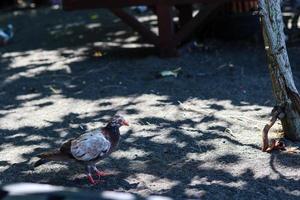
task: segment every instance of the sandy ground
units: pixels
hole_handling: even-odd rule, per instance
[[[199,50],[183,54],[180,58],[161,59],[154,54],[152,49],[143,47],[136,49],[140,40],[136,34],[105,10],[99,10],[84,12],[63,12],[59,10],[40,9],[42,10],[0,14],[0,24],[13,23],[17,32],[12,44],[0,48],[1,57],[0,65],[0,181],[2,185],[17,182],[33,182],[76,187],[96,191],[109,190],[130,192],[142,196],[158,194],[178,199],[192,198],[213,199],[300,199],[300,155],[277,152],[270,154],[260,152],[261,131],[274,104],[271,89],[270,80],[266,65],[264,51],[261,46],[248,43],[206,41],[207,50]],[[35,155],[45,150],[58,147],[61,142],[84,132],[104,125],[111,116],[121,112],[132,125],[128,128],[122,128],[122,141],[118,150],[108,158],[99,163],[100,168],[112,173],[100,185],[90,186],[84,176],[83,167],[75,164],[49,163],[35,169],[31,167]],[[299,88],[300,69],[299,48],[294,47],[289,49],[296,82]],[[178,77],[157,78],[158,71],[179,68],[183,68]],[[280,127],[278,123],[272,131],[272,137],[279,137]],[[147,23],[154,23],[153,18],[140,17]],[[94,57],[93,53],[101,51],[102,57]],[[299,144],[287,142],[288,145],[299,146]]]

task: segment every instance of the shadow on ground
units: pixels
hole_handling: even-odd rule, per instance
[[[245,43],[231,43],[212,41],[207,42],[208,50],[185,53],[181,57],[162,60],[150,53],[154,50],[147,48],[131,48],[141,41],[133,32],[104,10],[66,13],[61,11],[44,9],[40,10],[0,14],[0,24],[11,20],[16,26],[16,36],[13,42],[5,47],[1,47],[0,74],[0,132],[1,136],[0,155],[1,184],[17,182],[34,182],[77,187],[98,191],[105,190],[126,191],[141,195],[158,194],[169,196],[175,199],[193,198],[214,199],[296,199],[300,196],[299,183],[300,154],[275,153],[270,155],[260,152],[260,131],[267,119],[273,103],[269,75],[267,71],[263,48]],[[31,166],[35,155],[50,148],[57,148],[61,142],[79,135],[87,130],[103,126],[108,119],[116,113],[122,113],[131,123],[130,129],[122,129],[122,141],[117,151],[99,164],[104,169],[110,171],[112,175],[104,178],[102,185],[92,186],[88,185],[83,173],[83,167],[75,164],[50,163],[34,170]],[[158,71],[182,67],[179,77],[158,78]],[[300,61],[297,55],[298,47],[290,49],[292,66],[297,66]],[[299,69],[295,68],[296,82],[298,81]],[[102,56],[94,56],[94,52],[101,52]],[[148,23],[154,23],[152,17]]]

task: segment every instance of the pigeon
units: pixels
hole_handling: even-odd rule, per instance
[[[104,128],[100,128],[83,134],[76,138],[68,140],[67,142],[63,143],[59,149],[52,151],[45,152],[38,155],[39,159],[34,165],[34,168],[51,161],[69,161],[74,160],[85,165],[88,180],[92,185],[96,184],[96,182],[93,178],[92,173],[94,171],[99,178],[107,174],[97,169],[96,163],[107,156],[116,149],[120,138],[120,133],[119,128],[124,125],[125,126],[129,125],[127,121],[123,117],[119,115],[115,115],[108,123]]]
[[[7,29],[5,30],[0,28],[0,44],[3,45],[7,44],[14,36],[13,26],[12,24],[8,24],[7,27]]]

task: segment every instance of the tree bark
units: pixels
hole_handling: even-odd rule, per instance
[[[277,105],[284,109],[285,117],[281,119],[283,130],[287,139],[295,140],[300,141],[300,97],[294,82],[290,64],[286,47],[285,40],[285,36],[283,31],[284,27],[281,9],[281,0],[259,0],[258,7],[262,25],[265,47],[267,54],[269,65],[269,70],[271,75],[273,91],[276,101]]]

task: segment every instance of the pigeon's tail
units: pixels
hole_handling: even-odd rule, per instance
[[[47,152],[39,154],[37,157],[41,158],[40,159],[34,163],[34,167],[37,167],[48,162],[53,161],[65,161],[71,158],[60,151],[58,149],[57,151]]]
[[[40,159],[36,161],[33,166],[34,166],[34,168],[44,164],[50,161],[46,159]]]

